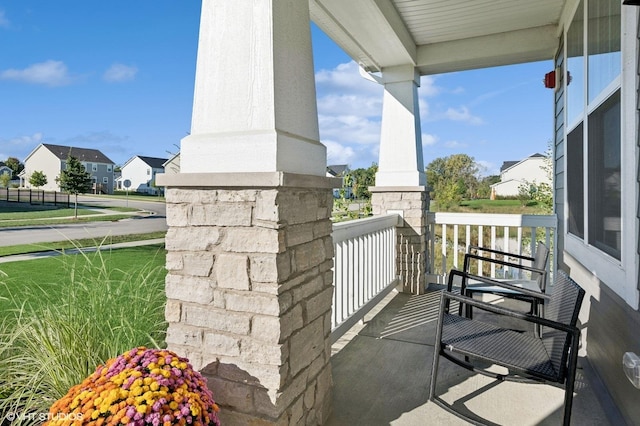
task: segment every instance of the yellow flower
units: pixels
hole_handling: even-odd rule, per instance
[[[143,404],[136,407],[137,412],[141,414],[145,414],[147,410],[147,405],[145,405]]]

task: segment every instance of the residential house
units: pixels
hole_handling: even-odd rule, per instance
[[[550,168],[550,162],[544,155],[536,153],[520,161],[505,161],[500,170],[500,182],[491,185],[491,191],[492,197],[499,196],[506,197],[518,195],[521,186],[525,185],[528,186],[532,184],[547,184],[551,187],[552,184],[551,177],[546,169]]]
[[[331,177],[344,178],[349,171],[348,165],[327,165],[327,172],[326,176]],[[339,198],[343,196],[343,193],[345,198],[352,198],[352,188],[343,180],[341,188],[333,188],[333,194],[334,198]]]
[[[130,158],[123,166],[121,170],[121,182],[128,180],[130,183],[129,190],[142,193],[151,194],[157,194],[160,189],[155,186],[156,173],[164,173],[164,164],[168,160],[165,158],[161,158],[142,156],[137,155]],[[127,188],[118,188],[122,190]]]
[[[163,164],[164,172],[166,174],[176,174],[180,172],[180,154],[178,151],[178,153],[174,155],[170,158]]]
[[[50,144],[40,144],[26,157],[24,162],[25,168],[21,174],[21,178],[25,187],[30,188],[29,178],[34,171],[42,171],[47,178],[47,184],[38,189],[60,191],[60,187],[56,181],[61,171],[65,170],[68,157],[72,156],[78,159],[90,175],[93,181],[93,192],[111,194],[114,189],[114,162],[100,151],[95,149],[82,148]]]
[[[12,175],[13,173],[12,169],[5,164],[4,162],[0,162],[0,175],[7,174]]]

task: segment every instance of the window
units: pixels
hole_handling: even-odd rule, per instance
[[[567,231],[585,243],[619,261],[622,257],[621,230],[622,205],[621,180],[622,169],[621,146],[621,108],[620,85],[621,63],[621,3],[616,0],[583,0],[579,5],[566,35],[567,63],[567,117],[568,131],[566,140],[567,158],[566,176],[567,180]]]
[[[581,238],[584,238],[584,174],[583,125],[581,122],[572,132],[567,135],[567,147],[569,160],[566,168],[567,179],[568,227],[569,232]]]
[[[589,208],[588,212],[589,230],[589,243],[617,259],[621,260],[621,131],[620,90],[610,97],[589,116],[589,156],[589,179],[588,192]]]
[[[151,170],[149,167],[147,170],[147,175],[151,175]]]
[[[106,177],[103,177],[103,184],[108,184],[109,182],[109,181],[108,177],[104,176]]]
[[[92,170],[93,172],[97,172],[98,169],[98,165],[96,164],[92,164]]]
[[[111,164],[110,164],[108,165],[107,166],[107,172],[109,173],[113,171],[113,168]]]

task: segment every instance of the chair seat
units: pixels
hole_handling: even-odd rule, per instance
[[[498,327],[493,325],[455,315],[445,313],[443,317],[443,324],[441,342],[444,349],[464,355],[489,361],[524,375],[528,375],[552,381],[560,382],[558,374],[552,364],[546,349],[541,339],[532,335]]]

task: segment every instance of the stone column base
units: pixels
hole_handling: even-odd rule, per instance
[[[424,294],[427,283],[426,277],[427,265],[427,214],[429,207],[429,196],[425,186],[415,187],[371,187],[373,215],[379,215],[397,213],[403,217],[402,226],[397,227],[397,272],[402,283],[402,292],[416,294]]]
[[[244,425],[320,425],[326,421],[331,411],[332,387],[330,356],[333,248],[331,216],[333,179],[280,173],[230,174],[198,174],[161,175],[157,182],[167,186],[167,238],[166,319],[169,324],[166,338],[169,348],[186,357],[208,378],[208,384],[221,408],[220,417],[223,424]]]

